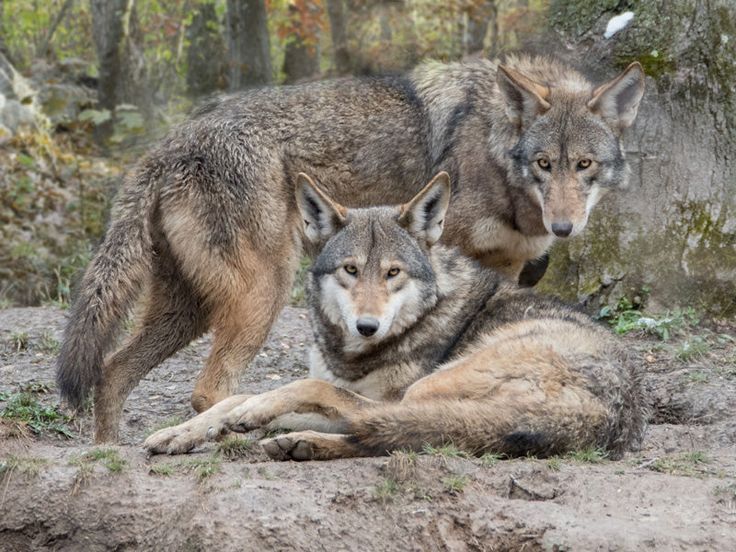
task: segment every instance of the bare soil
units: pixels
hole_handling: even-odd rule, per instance
[[[192,415],[188,398],[211,341],[204,337],[153,371],[133,393],[126,404],[122,446],[96,447],[90,443],[91,415],[66,422],[71,438],[43,429],[38,434],[9,418],[0,418],[0,550],[330,550],[736,550],[736,346],[732,324],[702,330],[706,344],[697,355],[683,354],[683,345],[693,333],[665,343],[643,336],[623,338],[646,369],[646,384],[653,406],[651,423],[643,449],[613,463],[590,453],[551,459],[484,460],[459,457],[453,452],[325,462],[281,463],[269,461],[253,440],[239,447],[210,444],[182,457],[148,456],[139,445],[151,429]],[[0,414],[23,389],[43,406],[57,405],[52,364],[65,314],[51,307],[0,310]],[[283,312],[266,345],[242,381],[244,392],[265,391],[306,375],[306,352],[311,336],[305,311],[290,307]]]

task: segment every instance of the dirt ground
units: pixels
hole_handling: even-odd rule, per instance
[[[53,307],[0,310],[0,413],[6,413],[0,420],[0,550],[330,550],[736,550],[736,346],[733,325],[709,328],[693,340],[691,334],[663,342],[651,337],[623,337],[647,371],[646,384],[654,408],[644,448],[612,463],[592,450],[554,459],[467,459],[452,449],[429,451],[425,454],[326,462],[280,463],[269,461],[252,439],[211,444],[182,457],[148,456],[139,445],[151,430],[190,416],[189,395],[211,341],[204,337],[152,372],[133,393],[126,404],[123,428],[124,445],[98,448],[90,443],[91,416],[71,420],[59,419],[52,364],[65,314]],[[291,307],[283,312],[265,347],[242,381],[242,390],[257,393],[306,375],[306,350],[311,337],[305,311]],[[30,409],[45,415],[34,432],[12,417],[20,392]]]

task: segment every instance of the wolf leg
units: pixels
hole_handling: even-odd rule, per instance
[[[353,392],[336,387],[324,381],[310,378],[296,381],[274,390],[254,396],[233,409],[229,414],[226,423],[233,431],[245,432],[268,425],[294,428],[291,422],[295,421],[299,426],[331,432],[340,432],[346,428],[346,418],[355,414],[365,407],[376,403]]]
[[[196,383],[191,399],[192,406],[198,412],[202,412],[235,392],[241,373],[261,348],[274,321],[285,304],[293,282],[297,255],[294,247],[291,250],[273,255],[269,258],[262,254],[257,255],[249,251],[241,252],[238,269],[220,264],[212,269],[222,272],[218,278],[223,284],[208,300],[213,306],[212,325],[214,329],[213,347],[206,364]]]
[[[168,277],[156,276],[149,290],[145,313],[135,335],[120,350],[109,357],[104,366],[102,376],[95,389],[94,403],[95,417],[95,442],[114,441],[118,439],[119,422],[125,400],[137,383],[154,367],[201,335],[207,328],[207,318],[206,313],[192,291],[180,276],[172,274]]]
[[[147,438],[143,445],[148,451],[154,454],[159,453],[178,454],[187,452],[196,446],[206,441],[211,440],[228,432],[225,422],[228,414],[233,408],[247,400],[252,395],[234,395],[223,400],[204,412],[179,425],[162,429],[154,433]]]

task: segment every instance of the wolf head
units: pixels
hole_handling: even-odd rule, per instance
[[[305,236],[321,249],[311,269],[310,298],[331,323],[339,327],[344,335],[346,348],[358,352],[384,339],[401,333],[437,302],[437,281],[427,254],[428,248],[440,238],[450,197],[449,175],[443,172],[438,175],[408,203],[394,207],[377,207],[365,209],[346,209],[332,200],[306,175],[300,173],[297,184],[297,203],[304,222]]]
[[[542,211],[544,226],[548,232],[559,237],[574,236],[583,230],[592,209],[604,192],[613,187],[627,185],[629,168],[625,160],[620,140],[623,130],[633,123],[644,91],[644,73],[640,64],[634,62],[617,78],[592,90],[588,88],[572,89],[562,86],[556,87],[538,82],[509,67],[499,66],[497,73],[497,84],[506,105],[506,114],[519,131],[519,140],[510,152],[512,160],[512,181],[521,186]]]

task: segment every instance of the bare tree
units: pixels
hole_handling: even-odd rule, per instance
[[[327,10],[330,23],[331,36],[335,69],[338,74],[346,74],[350,72],[351,68],[351,64],[347,41],[346,14],[345,0],[327,0]]]
[[[46,55],[53,36],[61,23],[74,3],[74,0],[66,0],[52,21],[46,34],[41,41],[36,51],[36,57],[42,57]]]
[[[229,73],[229,89],[236,90],[249,86],[268,84],[273,80],[266,9],[264,0],[228,0],[226,21],[227,33]]]
[[[187,53],[187,72],[186,79],[188,95],[195,97],[210,94],[216,90],[224,88],[225,78],[225,66],[224,62],[225,46],[219,28],[215,5],[211,0],[207,0],[199,3],[191,24],[187,31],[188,46]]]
[[[4,17],[3,18],[4,10],[4,0],[0,0],[0,54],[2,54],[8,62],[12,63],[12,59],[5,40],[5,36]]]
[[[93,36],[97,53],[99,78],[98,83],[99,103],[101,107],[112,110],[118,105],[125,103],[135,105],[147,112],[150,108],[146,82],[145,63],[140,46],[140,33],[137,20],[135,0],[90,0],[93,23]],[[108,124],[99,130],[102,136],[108,135],[112,128]]]
[[[299,10],[294,4],[289,4],[289,13],[295,23],[296,28],[286,45],[283,67],[286,83],[291,83],[313,77],[319,73],[319,39],[318,28],[312,35],[312,29],[306,29],[302,24],[304,18],[300,17]],[[318,5],[309,3],[306,9],[314,12],[319,9]]]
[[[464,53],[469,54],[484,50],[486,49],[485,40],[490,28],[491,36],[491,40],[488,51],[491,56],[495,55],[497,47],[498,31],[498,20],[497,22],[498,9],[496,0],[487,0],[474,3],[473,8],[469,11],[465,38]]]

